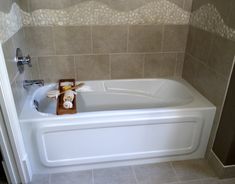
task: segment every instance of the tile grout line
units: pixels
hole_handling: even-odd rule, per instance
[[[175,64],[175,68],[174,75],[175,77],[178,76],[179,64],[179,54],[176,54]]]
[[[73,56],[74,70],[74,74],[76,82],[78,80],[77,67],[75,60],[75,57],[77,56]]]
[[[186,5],[186,1],[188,0],[184,0],[183,3],[183,8],[185,11]]]
[[[182,53],[182,54],[186,52],[180,51],[172,51],[168,52],[164,51],[157,51],[155,52],[121,52],[107,53],[109,52],[105,53],[88,53],[72,54],[56,54],[52,55],[54,54],[44,55],[33,55],[31,56],[32,58],[37,57],[60,57],[65,56],[63,57],[68,56],[81,56],[86,55],[84,56],[88,55],[86,56],[93,55],[107,55],[112,54],[110,55],[126,54],[173,54]]]
[[[54,33],[55,35],[55,28],[54,25],[51,29],[52,33],[53,47],[53,49],[56,56],[57,54],[57,50],[56,52],[57,49],[56,48],[55,37]]]
[[[92,171],[92,184],[95,184],[94,175],[94,169],[90,170]]]
[[[49,184],[53,184],[51,182],[51,174],[49,174]]]
[[[177,182],[181,182],[181,180],[180,180],[174,167],[172,162],[170,162],[171,167],[176,177]]]
[[[131,26],[127,25],[127,44],[126,42],[127,46],[127,54],[129,51],[129,39],[130,27]]]
[[[90,26],[91,36],[91,53],[94,53],[94,49],[93,38],[93,26]]]
[[[164,48],[165,43],[164,45],[165,37],[165,25],[162,25],[162,33],[161,46],[161,52],[163,52]]]
[[[226,80],[226,77],[223,75],[217,72],[216,70],[204,63],[205,62],[200,59],[192,55],[190,55],[192,54],[187,52],[186,55],[188,55],[194,59],[202,65],[208,70],[212,72],[213,72],[224,80]]]
[[[112,70],[112,68],[111,64],[112,66],[111,58],[111,54],[108,55],[109,65],[109,79],[112,79],[112,72],[111,74]]]
[[[134,176],[134,177],[136,184],[139,184],[136,174],[134,168],[133,164],[132,166],[130,166],[133,174]]]
[[[143,78],[145,78],[145,66],[146,54],[144,54],[143,59]]]

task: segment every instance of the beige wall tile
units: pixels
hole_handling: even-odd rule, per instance
[[[130,52],[152,52],[161,51],[162,35],[162,26],[158,25],[137,25],[135,26],[130,26],[129,29],[129,33],[128,48]]]
[[[14,61],[15,53],[16,53],[13,42],[12,38],[8,39],[2,46],[2,47],[5,59],[8,72],[8,74],[10,82],[14,82],[13,81],[18,71],[17,66],[17,65]]]
[[[187,42],[188,30],[188,26],[182,25],[165,25],[164,30],[163,47],[163,51],[173,51],[184,52],[186,47]]]
[[[192,26],[191,25],[188,38],[187,49],[187,53],[189,53],[195,57],[201,60],[205,63],[209,60],[209,55],[211,47],[213,35],[210,33],[194,27]]]
[[[10,82],[13,82],[15,78],[16,74],[17,76],[18,70],[17,65],[14,61],[10,60],[6,60],[6,64],[8,73],[8,75]]]
[[[114,9],[120,11],[128,11],[136,9],[144,5],[149,2],[154,1],[152,0],[124,0],[126,1],[122,0],[97,0],[100,2],[104,3]]]
[[[18,47],[19,48],[22,50],[23,55],[28,55],[29,53],[29,48],[26,41],[25,31],[23,27],[22,29],[19,30],[12,38],[15,49],[15,51]]]
[[[147,54],[145,57],[144,73],[144,77],[149,78],[166,77],[173,76],[175,75],[175,71],[177,59],[177,54],[173,53],[161,53],[159,54]]]
[[[26,91],[23,87],[23,82],[25,79],[25,75],[24,73],[22,74],[18,74],[15,81],[12,83],[12,87],[13,95],[16,106],[16,109],[19,117],[20,114],[28,94],[27,89]]]
[[[191,12],[192,8],[192,5],[194,0],[185,0],[184,7],[185,10],[189,12]]]
[[[185,79],[191,84],[195,87],[197,74],[198,68],[198,62],[190,55],[186,54],[185,57],[185,59],[183,69],[183,73],[182,75],[184,79]]]
[[[52,27],[26,27],[25,30],[26,39],[29,49],[31,56],[38,56],[51,55],[55,54],[54,43],[53,36]]]
[[[25,74],[27,78],[25,79],[30,80],[36,80],[40,79],[39,73],[38,58],[36,57],[32,57],[31,60],[32,67],[25,66],[25,73],[27,74]]]
[[[115,53],[126,52],[127,50],[127,26],[93,26],[92,28],[93,48],[93,52],[96,53]]]
[[[2,44],[2,47],[5,59],[8,60],[14,60],[15,54],[16,52],[14,47],[13,40],[11,37],[10,40],[9,38],[6,42]]]
[[[19,5],[21,9],[27,12],[29,12],[29,0],[12,0],[15,2]]]
[[[235,10],[234,12],[235,5],[235,1],[233,0],[232,1],[232,2],[229,13],[228,22],[228,26],[234,29],[235,29]]]
[[[185,61],[184,69],[183,73],[183,77],[188,81],[200,92],[206,97],[213,103],[218,106],[222,105],[224,95],[226,90],[227,80],[204,64],[195,58],[191,56],[187,55]]]
[[[0,3],[0,11],[6,13],[8,13],[10,11],[12,3],[12,0],[1,0]]]
[[[60,55],[61,54],[67,54],[65,55],[71,54],[90,53],[91,53],[91,30],[90,26],[74,26],[58,27],[58,26],[53,28],[55,43],[56,50],[56,54]]]
[[[203,64],[199,63],[197,74],[196,77],[196,83],[197,89],[213,103],[216,105],[221,105],[223,101],[223,99],[225,92],[227,81],[220,75],[215,72],[209,68],[205,67]]]
[[[144,55],[142,54],[114,54],[110,56],[111,66],[111,78],[114,79],[122,79],[137,78],[141,78],[143,77],[143,73]]]
[[[40,72],[40,78],[41,78],[47,82],[58,82],[59,79],[74,78],[75,78],[75,72],[74,61],[74,57],[72,56],[52,56],[48,57],[39,57],[38,60],[38,64]]]
[[[13,96],[15,104],[16,110],[17,110],[17,114],[20,115],[22,107],[20,102],[22,97],[18,90],[18,85],[17,87],[16,81],[13,81],[13,83],[11,85]]]
[[[186,0],[167,0],[172,3],[173,3],[181,8],[185,7],[184,6],[184,1]]]
[[[208,66],[212,68],[222,75],[226,78],[228,78],[229,77],[233,61],[233,59],[235,55],[235,42],[221,37],[216,35],[214,35],[208,62],[207,61]]]
[[[30,11],[33,11],[39,9],[60,9],[68,7],[71,5],[71,0],[55,0],[57,1],[51,0],[30,0]]]
[[[109,56],[107,55],[81,55],[75,57],[76,75],[76,79],[79,80],[97,80],[110,79],[110,67]]]
[[[175,72],[175,76],[182,77],[183,68],[185,57],[185,53],[178,53],[177,56],[177,60]]]

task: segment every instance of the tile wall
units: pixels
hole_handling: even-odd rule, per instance
[[[209,144],[208,149],[208,156],[211,150],[216,133],[219,122],[222,107],[226,93],[226,89],[233,64],[233,59],[235,55],[235,40],[233,36],[228,36],[225,34],[218,34],[222,31],[218,31],[219,26],[218,22],[212,22],[211,24],[214,29],[208,29],[212,31],[205,31],[206,29],[197,28],[197,26],[190,26],[188,39],[185,59],[183,73],[183,78],[189,82],[206,97],[213,103],[216,105],[217,109],[216,117],[211,135]],[[230,27],[228,28],[234,32],[235,26],[234,16],[235,0],[227,0],[225,4],[222,0],[194,0],[192,8],[192,14],[196,11],[201,7],[206,5],[209,3],[217,9],[216,15],[222,18],[225,26],[223,28]],[[201,20],[201,22],[209,21],[215,16],[214,11],[210,16],[210,12],[206,12],[209,16],[204,16],[204,18],[209,20]],[[224,31],[221,26],[220,30]]]
[[[44,79],[47,82],[55,82],[61,78],[76,78],[76,80],[90,80],[113,79],[161,77],[176,76],[181,76],[182,72],[185,51],[188,32],[188,25],[140,24],[142,25],[84,25],[60,26],[56,25],[52,26],[29,26],[25,27],[26,40],[29,47],[29,52],[35,62],[35,67],[39,74],[38,78]],[[117,11],[127,12],[138,8],[154,0],[130,0],[126,1],[96,0],[99,2]],[[86,1],[62,1],[57,2],[46,0],[40,1],[30,0],[29,5],[29,11],[34,11],[45,8],[56,9],[62,9],[79,4]],[[190,0],[170,0],[170,2],[185,10],[190,11]]]
[[[39,78],[43,79],[47,82],[56,82],[59,78],[71,77],[80,80],[120,79],[127,78],[159,77],[176,76],[181,76],[185,49],[186,45],[188,29],[188,25],[136,25],[130,26],[122,25],[112,26],[77,26],[55,27],[25,27],[26,38],[29,48],[29,52],[34,59],[39,72]]]
[[[165,16],[161,19],[151,22],[151,17],[140,18],[141,23],[121,24],[114,25],[111,23],[99,25],[99,22],[94,25],[78,24],[67,25],[60,26],[58,21],[55,25],[45,25],[41,21],[39,26],[35,23],[38,19],[34,17],[34,13],[40,17],[41,15],[39,9],[43,9],[58,10],[80,5],[89,2],[84,0],[63,0],[55,1],[45,0],[41,1],[35,0],[1,0],[0,12],[9,13],[12,3],[16,2],[23,11],[22,15],[30,15],[35,24],[26,26],[28,22],[22,19],[24,26],[11,37],[3,43],[3,49],[5,57],[17,109],[20,114],[27,92],[22,87],[23,80],[28,79],[43,79],[47,82],[55,82],[62,78],[74,78],[78,80],[122,79],[129,78],[141,78],[181,76],[182,72],[188,32],[188,25],[183,22],[174,24],[163,23],[168,21],[169,14]],[[160,3],[164,6],[169,6],[172,13],[182,13],[184,15],[190,12],[192,0],[131,0],[125,1],[97,0],[92,2],[101,3],[101,10],[104,5],[114,11],[118,16],[124,13],[129,16],[128,12],[137,12],[136,15],[146,16],[150,14],[142,15],[142,10],[148,3],[155,2]],[[28,68],[24,74],[17,73],[16,64],[12,61],[15,55],[15,51],[19,46],[25,54],[30,54],[32,58],[33,68]],[[154,7],[161,10],[164,7]],[[178,21],[175,17],[171,21]]]
[[[25,99],[27,95],[27,91],[23,88],[23,80],[28,79],[32,79],[35,74],[36,71],[32,68],[25,67],[26,71],[22,74],[19,74],[16,64],[14,61],[14,59],[16,52],[16,48],[21,48],[24,54],[27,54],[29,51],[25,38],[25,32],[23,28],[22,28],[9,39],[5,42],[2,45],[3,52],[5,57],[6,64],[8,71],[9,77],[16,106],[16,108],[19,115],[24,104]],[[0,11],[7,13],[10,11],[12,3],[13,3],[12,0],[1,0],[0,3]],[[26,2],[22,0],[22,1],[18,0],[17,2],[24,9],[25,5],[21,2]]]

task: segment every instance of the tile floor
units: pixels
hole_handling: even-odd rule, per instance
[[[235,179],[229,179],[219,180],[209,166],[205,160],[191,160],[187,161],[181,161],[171,162],[152,164],[132,166],[120,167],[103,169],[99,169],[84,171],[65,173],[56,174],[48,175],[34,176],[32,184],[235,184]]]

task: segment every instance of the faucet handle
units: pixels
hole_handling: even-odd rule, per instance
[[[24,65],[29,65],[27,66],[32,67],[31,58],[29,55],[25,56],[24,57],[20,48],[17,48],[16,53],[15,61],[16,61],[18,69],[20,73],[23,73],[24,69]]]
[[[26,55],[28,56],[24,57],[24,64],[26,64],[30,67],[32,67],[31,59],[30,55]]]

